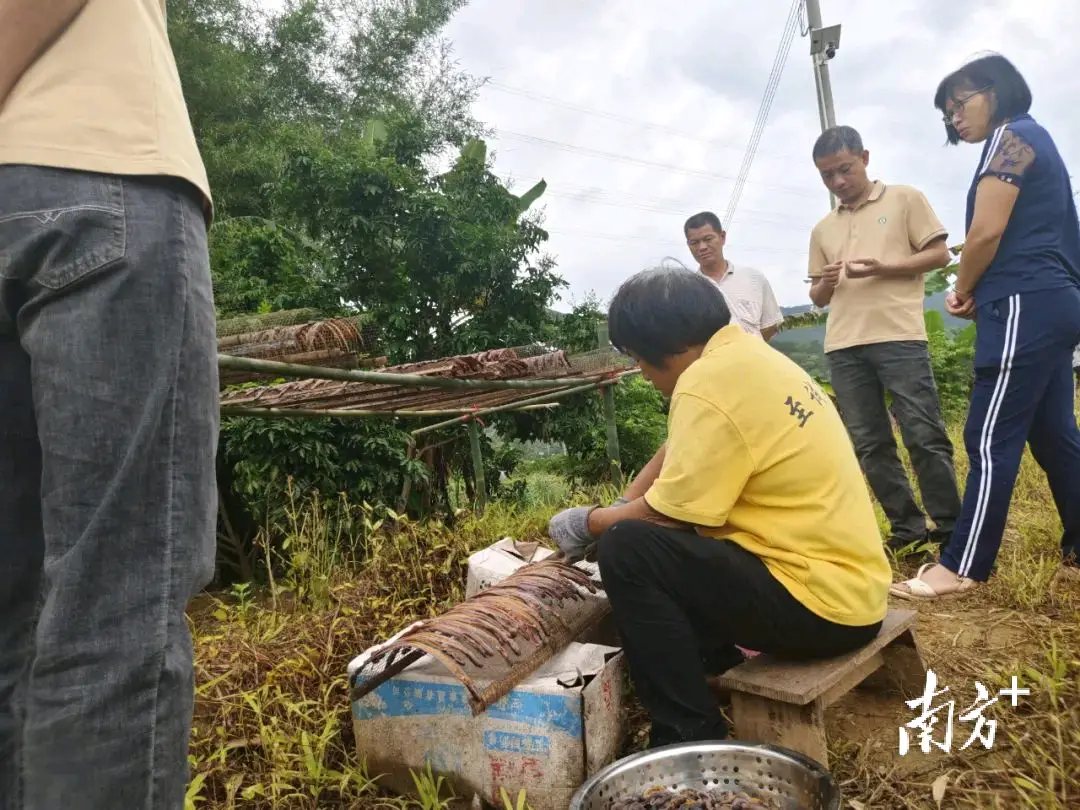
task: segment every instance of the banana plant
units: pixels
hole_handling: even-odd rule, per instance
[[[373,149],[376,144],[385,140],[388,133],[385,122],[379,119],[369,119],[365,122],[363,138],[365,144],[369,149]]]
[[[543,195],[547,188],[547,184],[545,180],[541,180],[524,193],[524,194],[517,196],[519,212],[519,215],[527,210]]]
[[[455,165],[455,169],[460,168],[467,163],[474,163],[482,166],[486,164],[487,156],[487,145],[485,141],[479,138],[468,141],[463,148]],[[521,195],[513,195],[517,202],[517,215],[519,216],[529,209],[545,192],[547,187],[546,181],[542,179]]]

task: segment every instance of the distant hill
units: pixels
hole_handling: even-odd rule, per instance
[[[825,326],[819,326],[793,330],[782,332],[773,339],[772,344],[777,345],[785,345],[815,343],[823,345],[825,333]],[[946,328],[962,328],[971,322],[947,315],[944,304],[946,292],[942,292],[929,296],[925,300],[924,309],[937,311],[941,313],[944,319]],[[812,310],[811,305],[801,305],[793,307],[782,307],[782,311],[785,317],[804,314]]]

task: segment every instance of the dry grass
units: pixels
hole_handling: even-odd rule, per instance
[[[540,540],[547,516],[543,513],[524,513],[497,502],[480,518],[463,512],[451,529],[439,522],[415,523],[388,511],[337,505],[293,503],[281,550],[264,569],[278,571],[263,588],[234,587],[229,594],[203,595],[189,611],[196,652],[197,701],[190,757],[193,775],[187,807],[220,810],[227,808],[417,808],[437,810],[445,805],[450,788],[428,774],[417,774],[417,795],[405,798],[380,795],[376,783],[354,756],[345,666],[358,653],[416,619],[434,615],[463,598],[468,554],[504,536]]]
[[[202,598],[191,610],[198,675],[197,708],[191,753],[193,777],[188,807],[215,810],[230,808],[417,808],[435,810],[446,807],[453,787],[418,773],[413,797],[383,796],[353,749],[345,673],[350,658],[413,619],[437,612],[462,598],[467,554],[504,536],[539,540],[547,515],[494,504],[481,519],[463,514],[452,530],[438,524],[413,524],[365,507],[354,511],[351,522],[330,518],[329,510],[294,509],[278,580],[270,587]],[[828,712],[832,770],[842,786],[846,808],[882,810],[925,808],[1036,808],[1056,810],[1080,806],[1080,582],[1056,580],[1060,526],[1042,471],[1026,456],[1016,487],[1006,537],[992,584],[968,600],[920,606],[919,636],[929,664],[956,704],[952,752],[921,753],[916,739],[907,757],[897,755],[898,729],[915,715],[896,695],[857,690]],[[1014,708],[1003,698],[984,714],[998,725],[991,750],[977,742],[960,751],[975,726],[958,718],[977,699],[976,680],[994,696],[1015,677],[1030,691]],[[643,715],[635,705],[629,718],[628,752],[644,743]],[[960,481],[967,472],[961,442],[956,436]],[[897,568],[913,574],[915,563],[900,559]]]

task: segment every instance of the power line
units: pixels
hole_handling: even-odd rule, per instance
[[[516,87],[491,80],[485,86],[503,93],[515,95],[540,103],[565,109],[585,115],[621,123],[639,128],[699,142],[716,147],[732,150],[740,150],[744,147],[731,142],[705,137],[674,128],[612,113]],[[789,153],[771,152],[765,153],[796,160],[796,155]]]
[[[799,22],[799,15],[802,5],[802,0],[793,0],[763,96],[742,164],[725,213],[724,222],[730,223],[748,178],[783,72]]]
[[[662,246],[669,249],[685,249],[685,244],[672,241],[666,241],[660,238],[635,235],[610,234],[597,232],[560,229],[549,229],[547,233],[555,235],[562,235],[624,243],[630,241],[647,243],[658,247]],[[806,256],[806,249],[783,248],[773,245],[763,246],[739,245],[740,251],[755,252],[777,253]]]
[[[686,175],[726,181],[735,181],[739,178],[730,175],[682,167],[671,164],[642,159],[568,143],[501,129],[496,129],[495,134],[499,137],[537,145],[561,151],[651,168],[655,168]],[[814,197],[817,193],[806,189],[784,185],[772,184],[756,181],[754,185],[781,191],[799,196]]]
[[[685,218],[690,210],[690,206],[675,207],[652,204],[645,202],[623,202],[595,197],[582,197],[580,193],[557,191],[546,191],[545,196],[551,196],[589,205],[599,205],[655,213],[670,214]],[[777,218],[748,218],[742,217],[739,222],[744,225],[768,225],[775,228],[802,232],[808,235],[812,229],[814,225],[799,225]]]
[[[683,215],[702,207],[702,201],[698,199],[694,200],[637,195],[590,186],[561,182],[556,185],[550,185],[544,196],[555,196],[586,204],[597,204],[631,208],[645,208],[663,213],[671,212]],[[782,211],[750,208],[742,208],[743,212],[760,215],[753,220],[739,220],[745,222],[750,221],[779,225],[808,232],[813,228],[813,223],[802,225],[792,223],[791,216]],[[501,180],[509,185],[520,183],[529,188],[542,178],[536,177],[531,179],[500,176]]]
[[[727,142],[695,135],[676,129],[602,111],[524,89],[510,86],[490,80],[486,86],[499,91],[514,94],[541,103],[559,107],[585,115],[616,121],[627,125],[669,134],[726,149],[745,149]],[[764,151],[759,148],[755,154],[775,158],[782,158],[785,163],[797,162],[804,167],[810,165],[808,152],[799,154]],[[947,183],[926,179],[920,185],[956,192],[958,187]],[[547,144],[558,143],[565,147],[564,151],[578,151],[586,148],[547,139],[540,139]],[[530,142],[536,136],[527,136],[517,137],[519,133],[510,133],[503,130],[502,134],[512,139]],[[720,175],[718,179],[737,180],[729,176]],[[773,186],[789,191],[791,187]],[[808,193],[800,189],[799,195]],[[800,18],[800,25],[806,25]]]

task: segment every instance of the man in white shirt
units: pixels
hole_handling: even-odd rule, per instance
[[[684,225],[684,232],[691,254],[698,263],[700,272],[713,281],[726,296],[732,312],[746,332],[759,335],[768,342],[777,333],[784,318],[768,280],[760,270],[746,266],[736,266],[724,257],[723,249],[726,242],[726,235],[719,219],[714,213],[706,211],[691,216]]]

